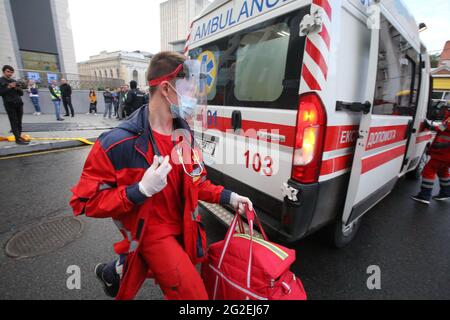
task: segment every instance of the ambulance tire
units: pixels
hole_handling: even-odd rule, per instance
[[[409,180],[417,180],[421,178],[421,175],[424,168],[429,159],[429,157],[427,154],[427,148],[426,148],[420,160],[419,159],[419,163],[417,166],[414,170],[409,172],[406,174],[406,178]]]
[[[340,218],[330,227],[334,227],[330,230],[331,237],[332,235],[331,243],[334,247],[340,249],[345,247],[353,240],[357,233],[359,229],[361,224],[362,218],[353,223],[352,229],[345,233],[342,231],[343,224]]]

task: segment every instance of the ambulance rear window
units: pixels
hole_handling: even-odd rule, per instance
[[[290,32],[288,25],[284,22],[249,33],[242,37],[240,43],[237,53],[234,94],[238,100],[245,101],[276,101],[281,95],[283,91],[283,82],[285,73]]]
[[[408,43],[396,29],[385,19],[381,22],[380,37],[380,43],[378,69],[374,103],[373,114],[378,115],[406,116],[410,116],[414,117],[416,113],[421,79],[420,56]]]
[[[299,37],[299,27],[301,19],[311,11],[309,6],[296,11],[268,20],[191,50],[188,54],[194,59],[198,59],[205,63],[208,76],[208,105],[243,107],[289,109],[296,109],[298,104],[298,97],[305,42],[305,37]]]

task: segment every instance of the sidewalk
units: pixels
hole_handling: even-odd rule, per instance
[[[81,138],[94,142],[100,134],[117,126],[120,121],[113,119],[106,119],[101,115],[96,115],[76,114],[74,118],[69,117],[65,117],[63,122],[56,121],[54,114],[46,114],[37,116],[26,114],[23,118],[23,135],[28,135],[34,138],[40,138],[46,140],[32,140],[29,146],[24,146],[18,145],[14,142],[0,141],[0,157],[38,152],[82,146],[87,144],[80,141],[68,139],[72,138]],[[10,132],[10,124],[6,114],[0,114],[0,137],[13,136]],[[61,138],[69,140],[50,140],[53,139],[61,139]]]

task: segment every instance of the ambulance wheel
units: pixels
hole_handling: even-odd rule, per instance
[[[360,220],[355,221],[349,229],[345,232],[343,230],[343,224],[340,218],[334,224],[334,229],[332,234],[333,236],[332,243],[336,248],[340,249],[345,247],[346,246],[353,240],[357,233],[360,227],[362,218],[358,219]]]
[[[410,180],[416,180],[420,179],[422,172],[424,168],[427,163],[429,158],[427,154],[427,150],[425,150],[420,160],[419,161],[419,165],[418,163],[417,168],[412,171],[411,171],[406,174],[406,178]]]

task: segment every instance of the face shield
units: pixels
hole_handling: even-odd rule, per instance
[[[197,60],[186,60],[183,67],[184,73],[184,78],[177,78],[175,85],[175,89],[178,96],[178,106],[172,106],[171,109],[172,113],[175,117],[179,117],[187,121],[187,122],[191,128],[197,131],[201,131],[205,126],[207,122],[206,116],[207,112],[207,99],[206,66]]]

